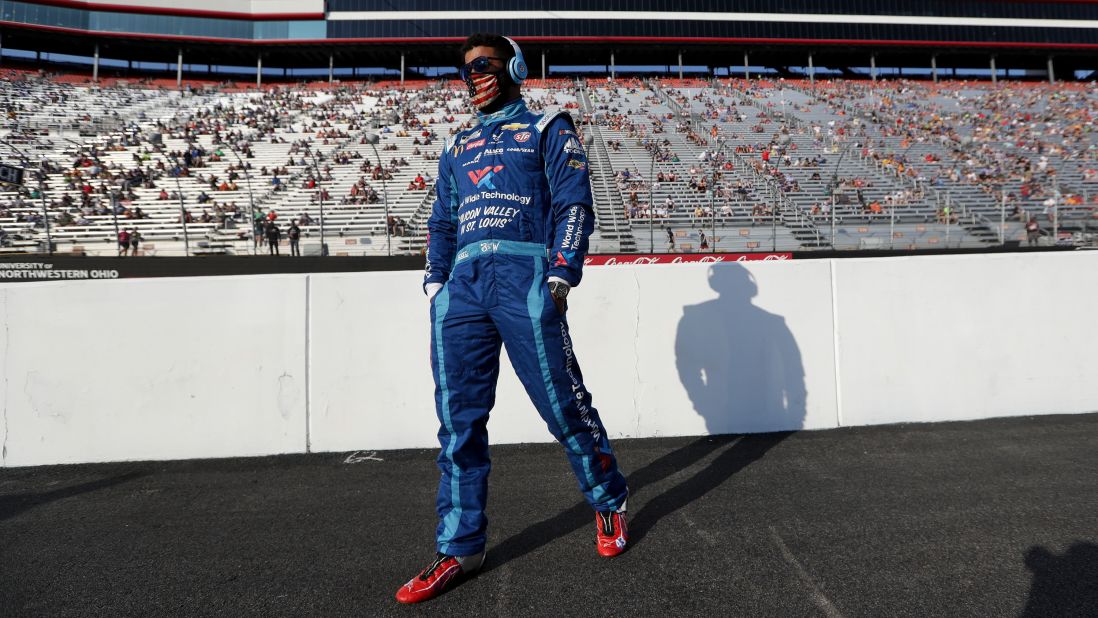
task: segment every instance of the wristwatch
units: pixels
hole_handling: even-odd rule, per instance
[[[557,281],[553,281],[548,283],[550,293],[554,299],[563,300],[567,297],[570,291],[570,286],[566,283]]]

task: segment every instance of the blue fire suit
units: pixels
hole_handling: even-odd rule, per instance
[[[550,276],[578,286],[594,220],[586,156],[568,113],[544,115],[531,112],[520,98],[491,115],[480,114],[480,125],[451,137],[440,159],[436,200],[430,217],[425,284],[446,284],[431,300],[432,334],[431,354],[440,440],[437,551],[460,556],[480,553],[485,547],[487,521],[485,513],[490,462],[486,423],[494,403],[501,345],[505,345],[516,373],[551,433],[564,447],[585,498],[598,512],[622,509],[628,492],[602,423],[583,382],[565,317],[558,311],[547,289]]]

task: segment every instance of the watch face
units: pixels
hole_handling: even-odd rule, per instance
[[[554,282],[550,284],[550,291],[554,298],[561,299],[566,298],[570,290],[569,286],[561,284],[558,282]]]

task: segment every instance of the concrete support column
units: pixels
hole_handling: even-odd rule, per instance
[[[1048,80],[1050,84],[1055,84],[1056,79],[1055,78],[1054,64],[1053,57],[1050,55],[1047,59],[1047,72]]]
[[[257,59],[256,82],[256,86],[257,88],[261,87],[262,81],[262,57],[258,55]]]
[[[93,63],[93,82],[98,82],[100,52],[98,43],[94,45]]]
[[[875,82],[877,79],[876,54],[871,54],[870,58],[871,80]]]
[[[3,40],[2,37],[2,33],[0,33],[0,64],[2,64]]]
[[[935,54],[931,56],[932,81],[937,84],[939,80],[937,62],[937,55]]]
[[[991,80],[993,84],[997,84],[997,71],[995,57],[993,54],[990,58],[990,65],[989,63],[991,74]]]
[[[612,79],[616,77],[615,57],[615,53],[612,51],[610,55],[610,64],[609,68],[610,70],[610,74]]]
[[[547,79],[546,62],[546,54],[544,50],[541,53],[541,79],[543,80]]]
[[[808,53],[808,71],[810,83],[814,88],[814,57],[812,53]]]
[[[183,53],[180,47],[177,52],[177,69],[176,73],[177,81],[177,88],[181,88],[182,80]]]
[[[328,78],[328,83],[332,84],[334,80],[334,55],[330,53],[329,57]]]
[[[400,84],[403,86],[405,82],[405,62],[406,60],[404,52],[401,52],[400,59]]]
[[[678,53],[678,76],[680,80],[683,79],[683,55],[680,50]]]
[[[745,51],[743,55],[744,76],[745,80],[749,80],[750,76],[749,75],[749,54]]]

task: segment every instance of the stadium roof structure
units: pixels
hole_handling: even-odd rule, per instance
[[[668,66],[683,63],[711,68],[743,66],[746,52],[753,66],[803,67],[810,52],[816,65],[839,68],[866,66],[872,53],[881,66],[927,67],[933,55],[942,66],[987,67],[989,56],[998,56],[1002,67],[1044,69],[1047,58],[1054,55],[1063,75],[1072,69],[1093,69],[1098,43],[1098,3],[1087,0],[969,0],[879,3],[862,0],[687,0],[671,10],[657,0],[634,0],[627,11],[609,0],[554,0],[539,2],[535,10],[512,10],[501,0],[471,0],[460,5],[439,0],[407,0],[398,12],[380,0],[193,0],[171,8],[153,0],[60,0],[22,1],[0,0],[0,31],[3,47],[52,53],[107,57],[122,60],[175,63],[181,52],[186,63],[250,66],[297,68],[358,67],[450,67],[456,64],[455,46],[469,33],[479,31],[508,33],[522,44],[533,74],[537,77],[543,53],[552,65]]]

